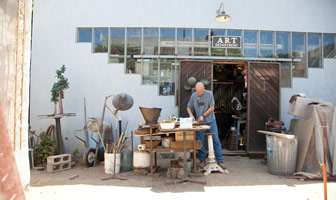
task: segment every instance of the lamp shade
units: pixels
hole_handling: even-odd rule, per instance
[[[224,12],[220,12],[216,17],[215,20],[218,22],[227,22],[231,21],[231,17],[223,11]]]

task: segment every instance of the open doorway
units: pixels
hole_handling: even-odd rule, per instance
[[[218,127],[219,135],[224,152],[229,154],[233,152],[238,153],[245,153],[247,144],[246,141],[247,103],[247,70],[248,66],[247,63],[241,62],[213,62],[213,91],[215,102],[215,113]]]

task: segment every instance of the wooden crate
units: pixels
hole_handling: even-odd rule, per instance
[[[182,141],[172,141],[171,144],[171,148],[183,149],[184,147],[184,142]],[[193,141],[187,141],[187,149],[193,149]],[[196,149],[200,149],[202,146],[201,141],[199,140],[197,141],[196,142]]]
[[[176,132],[175,135],[175,141],[183,141],[183,134],[185,133],[181,132]],[[193,131],[186,131],[186,140],[188,141],[192,141],[193,139],[193,135],[194,135]],[[195,135],[196,137],[196,134]]]
[[[159,145],[161,141],[159,140],[153,140],[152,142],[153,148]],[[148,150],[151,146],[151,142],[149,141],[145,141],[146,147]]]

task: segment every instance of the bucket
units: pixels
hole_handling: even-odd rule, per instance
[[[114,174],[114,154],[112,153],[106,153],[104,154],[105,158],[104,164],[105,166],[105,173],[108,174]],[[120,171],[120,159],[121,155],[122,154],[118,153],[116,155],[116,167],[115,172],[117,175]]]
[[[292,139],[283,138],[272,136],[267,135],[266,137],[267,151],[268,172],[272,174],[279,175],[292,175],[295,171],[296,164],[297,150],[297,140],[296,138]]]
[[[121,157],[120,161],[121,165],[120,170],[123,171],[128,171],[132,170],[133,166],[133,162],[132,157],[133,152],[128,148],[124,149],[121,153]]]

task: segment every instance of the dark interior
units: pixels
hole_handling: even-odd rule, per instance
[[[241,150],[246,150],[245,135],[246,120],[247,102],[247,89],[245,85],[245,79],[247,75],[247,67],[246,63],[213,63],[213,92],[215,100],[215,111],[219,134],[222,146],[224,150],[234,151]]]

